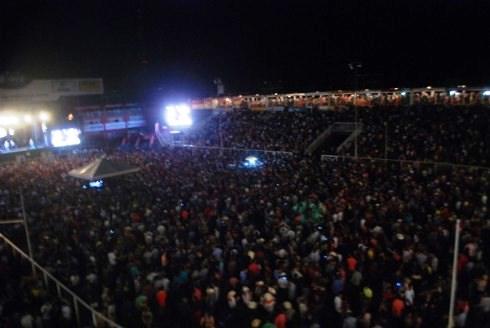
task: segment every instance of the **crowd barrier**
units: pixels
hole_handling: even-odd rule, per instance
[[[123,328],[101,313],[97,311],[78,296],[71,290],[61,282],[23,251],[4,235],[0,232],[0,239],[16,253],[29,262],[34,269],[33,275],[42,274],[44,286],[49,293],[56,293],[59,299],[66,302],[67,304],[71,304],[74,311],[77,327],[93,327],[100,328],[104,327],[117,328]]]
[[[199,146],[188,144],[174,144],[170,146],[173,147],[177,147],[195,149],[215,150],[226,151],[248,152],[253,153],[262,153],[267,154],[278,155],[293,156],[294,152],[282,151],[277,151],[258,149],[241,148],[233,147],[206,146]]]
[[[486,170],[490,170],[490,167],[462,164],[458,164],[447,162],[440,162],[420,160],[410,160],[394,159],[374,157],[359,157],[344,155],[321,155],[321,160],[324,161],[352,160],[361,160],[397,163],[404,164],[427,165],[431,165],[437,167],[456,167],[469,169]]]

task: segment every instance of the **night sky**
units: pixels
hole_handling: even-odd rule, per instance
[[[363,88],[466,84],[490,85],[490,0],[444,0],[406,1],[402,0],[280,1],[144,0],[90,1],[65,0],[47,1],[0,0],[0,71],[18,72],[32,78],[104,77],[107,90],[131,93],[146,91],[166,93],[173,92],[194,96],[214,94],[213,78],[221,77],[229,93],[289,91],[311,91],[353,87],[353,77],[346,64],[358,60],[363,66],[358,85]]]

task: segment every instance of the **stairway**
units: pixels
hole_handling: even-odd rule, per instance
[[[357,128],[355,122],[336,122],[331,125],[310,144],[307,148],[305,152],[306,154],[311,155],[327,143],[330,145],[329,153],[335,152],[337,154],[350,147],[352,140],[358,136],[359,136],[362,131],[362,124],[358,124]]]

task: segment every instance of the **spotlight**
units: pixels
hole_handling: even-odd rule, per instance
[[[6,116],[4,116],[0,117],[0,125],[5,126],[3,127],[8,127],[17,125],[19,122],[19,121],[18,117],[10,115]]]
[[[250,166],[255,166],[257,164],[258,158],[254,156],[249,156],[245,159]]]
[[[42,122],[46,122],[49,121],[50,115],[49,117],[49,113],[45,112],[40,112],[39,114],[39,118]]]
[[[243,167],[248,168],[256,168],[262,166],[263,163],[255,156],[249,156],[247,157],[246,157],[242,165]]]
[[[170,105],[166,106],[164,115],[166,123],[171,127],[190,127],[193,123],[191,115],[191,111],[190,107],[186,104],[180,104],[178,105]]]

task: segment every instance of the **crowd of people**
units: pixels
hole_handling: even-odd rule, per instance
[[[385,145],[387,157],[393,159],[419,160],[488,166],[490,155],[490,114],[487,107],[446,107],[430,106],[390,107],[358,108],[358,122],[363,131],[358,138],[359,145],[358,152],[359,156],[385,158]],[[198,145],[289,151],[303,153],[310,143],[335,122],[355,122],[355,108],[346,108],[333,111],[308,110],[279,112],[240,110],[224,112],[216,116],[203,128],[192,132],[188,142]],[[323,149],[325,154],[336,155],[337,139],[334,135],[332,140],[326,139]],[[339,155],[354,155],[354,147],[349,147]]]
[[[69,151],[41,158],[3,164],[0,170],[0,220],[22,217],[18,189],[23,190],[33,249],[34,259],[94,308],[124,327],[346,327],[444,327],[447,322],[456,218],[462,220],[460,248],[458,252],[455,322],[457,327],[486,327],[490,321],[490,224],[488,212],[489,170],[415,163],[384,163],[368,160],[347,160],[321,161],[316,157],[305,156],[299,151],[323,129],[322,122],[333,122],[352,114],[349,110],[343,113],[264,113],[242,112],[221,114],[211,120],[194,138],[201,144],[219,142],[220,133],[226,146],[296,151],[289,155],[174,148],[109,150],[109,158],[141,167],[139,173],[106,179],[103,189],[82,188],[82,182],[67,175],[68,171],[102,154],[99,150]],[[482,128],[489,116],[480,110],[455,112],[436,110],[425,122],[418,119],[423,109],[399,111],[359,112],[366,130],[360,139],[360,148],[373,153],[379,151],[381,121],[389,116],[390,154],[407,157],[407,150],[413,150],[412,158],[440,156],[443,161],[461,156],[460,161],[484,163],[488,133]],[[73,304],[60,299],[43,284],[42,276],[30,275],[30,265],[12,252],[8,245],[0,243],[0,327],[71,327],[75,325]],[[2,233],[21,247],[26,247],[22,225],[2,226]],[[249,154],[259,157],[261,166],[253,167],[239,165]],[[440,153],[424,147],[424,141],[444,146]]]
[[[389,108],[371,111],[367,109],[362,110],[360,116],[365,130],[359,138],[359,149],[361,155],[373,157],[384,157],[385,137],[387,140],[387,158],[414,160],[424,160],[438,162],[446,162],[486,166],[490,165],[490,131],[487,127],[490,123],[490,113],[487,107],[421,107]],[[352,155],[352,147],[350,151]]]
[[[215,146],[256,149],[276,151],[284,151],[301,152],[305,150],[312,141],[337,119],[348,120],[350,113],[346,112],[337,112],[335,115],[331,112],[310,111],[306,112],[302,111],[264,111],[237,110],[220,113],[214,116],[202,129],[192,129],[188,143],[204,146]]]

